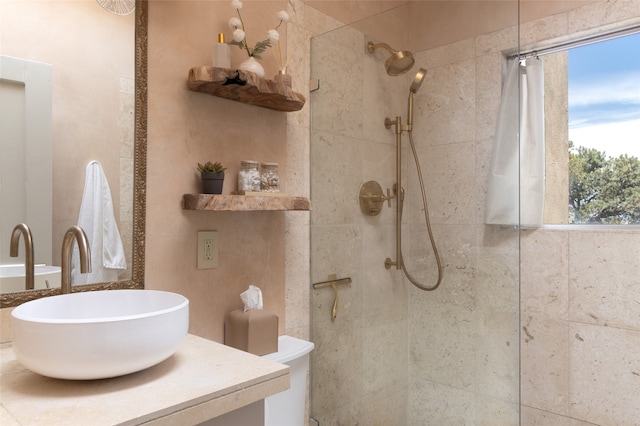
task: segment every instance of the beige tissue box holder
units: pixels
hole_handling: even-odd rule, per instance
[[[260,356],[278,351],[278,317],[274,314],[269,313],[262,310],[253,309],[246,312],[242,309],[238,309],[230,312],[225,316],[225,323],[224,344]]]

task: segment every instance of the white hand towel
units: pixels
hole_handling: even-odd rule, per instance
[[[113,206],[110,188],[107,179],[99,162],[92,161],[87,165],[83,197],[78,222],[79,226],[84,229],[87,236],[91,252],[91,262],[92,272],[87,274],[80,274],[78,249],[75,243],[72,262],[72,285],[81,284],[117,281],[119,271],[126,269],[126,260],[122,242],[113,211]]]

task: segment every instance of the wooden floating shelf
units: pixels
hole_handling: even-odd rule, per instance
[[[308,198],[304,197],[280,196],[256,196],[234,195],[192,194],[183,194],[183,209],[188,210],[219,211],[306,211],[310,210],[310,202]]]
[[[239,70],[205,66],[201,66],[190,69],[188,79],[188,88],[193,91],[200,92],[239,102],[258,106],[274,110],[288,112],[301,110],[305,103],[304,96],[295,92],[286,85],[258,77],[255,73]]]

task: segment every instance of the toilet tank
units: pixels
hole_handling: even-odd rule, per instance
[[[290,389],[269,397],[265,398],[265,426],[301,426],[306,425],[305,412],[306,387],[309,362],[309,353],[314,349],[314,343],[286,335],[278,337],[278,351],[262,356],[264,358],[290,366]]]

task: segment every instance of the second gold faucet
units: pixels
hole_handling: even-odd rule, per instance
[[[61,263],[61,293],[63,294],[71,292],[71,257],[74,238],[76,240],[79,248],[80,268],[81,273],[87,273],[91,272],[91,258],[89,245],[87,237],[83,229],[76,225],[68,229],[63,237]]]

